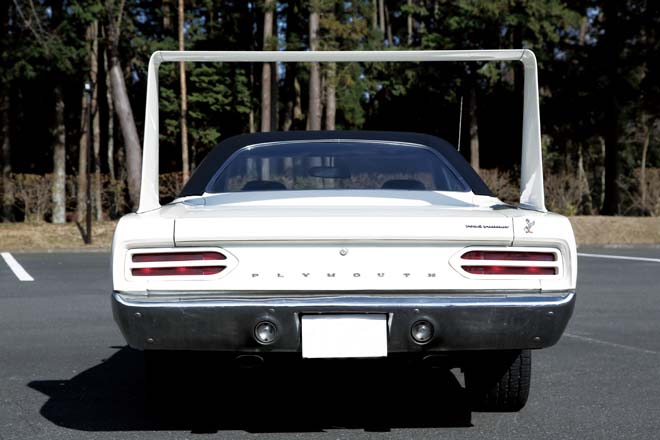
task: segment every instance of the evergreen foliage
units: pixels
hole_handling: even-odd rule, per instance
[[[581,193],[572,204],[560,208],[566,213],[657,214],[657,192],[642,189],[655,184],[639,168],[660,169],[660,2],[645,0],[455,0],[384,0],[384,11],[378,10],[379,0],[296,0],[275,2],[275,33],[263,48],[263,0],[185,0],[185,37],[187,50],[308,50],[310,8],[320,10],[320,50],[530,48],[538,57],[546,173],[579,179]],[[480,167],[515,173],[520,158],[522,91],[522,70],[513,63],[409,63],[339,64],[334,69],[322,65],[322,77],[336,85],[336,129],[374,129],[419,131],[439,135],[457,144],[460,102],[464,99],[463,120],[478,122]],[[108,20],[108,7],[118,9],[119,0],[14,0],[2,2],[0,85],[3,102],[9,102],[10,171],[45,174],[52,171],[53,88],[58,83],[64,90],[67,142],[67,174],[77,174],[82,83],[89,77],[89,45],[84,35],[91,22]],[[258,128],[253,121],[260,121],[261,65],[252,64],[199,64],[187,65],[188,127],[192,167],[221,139]],[[127,0],[120,22],[120,58],[138,130],[142,131],[148,59],[153,50],[177,50],[176,0]],[[304,129],[308,103],[309,65],[278,65],[273,98],[279,129]],[[181,170],[179,72],[174,64],[162,64],[160,71],[162,172]],[[102,150],[107,148],[109,110],[100,98]],[[470,132],[465,128],[461,134],[462,153],[469,157]],[[101,168],[122,167],[123,156],[119,152],[114,163],[103,163]],[[105,97],[105,71],[102,66],[99,93]],[[466,103],[473,92],[478,105],[472,110]],[[101,34],[101,65],[106,45]],[[115,142],[121,144],[121,135],[114,135]]]

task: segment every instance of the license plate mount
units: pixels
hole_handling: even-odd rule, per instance
[[[360,358],[387,357],[387,314],[321,314],[319,315],[305,315],[301,316],[302,340],[302,358]]]

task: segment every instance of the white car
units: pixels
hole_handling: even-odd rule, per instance
[[[115,319],[129,345],[148,354],[174,350],[218,351],[262,359],[274,353],[296,353],[302,358],[361,358],[400,355],[418,359],[442,357],[448,367],[462,367],[475,409],[518,411],[527,401],[531,370],[531,351],[557,343],[573,312],[577,273],[575,239],[568,219],[546,211],[543,205],[540,135],[527,148],[538,154],[524,153],[521,206],[510,206],[497,199],[454,147],[437,137],[413,133],[348,131],[281,132],[243,135],[227,139],[208,154],[175,200],[161,208],[157,196],[157,146],[148,130],[145,143],[141,206],[138,212],[121,218],[113,241],[113,308]],[[203,53],[196,58],[188,53],[167,52],[156,55],[157,61],[204,60],[224,53]],[[530,107],[526,89],[525,129],[533,131],[538,118],[529,119]],[[530,52],[518,51],[524,63]],[[148,119],[154,117],[154,108],[147,109]],[[392,52],[375,52],[389,58]]]

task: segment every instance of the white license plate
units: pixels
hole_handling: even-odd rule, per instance
[[[387,315],[381,314],[348,314],[344,315],[306,315],[302,317],[302,352],[303,358],[348,358],[381,357],[387,356]]]

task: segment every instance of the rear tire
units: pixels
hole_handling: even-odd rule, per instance
[[[470,400],[472,409],[476,411],[495,412],[515,412],[521,410],[525,405],[529,395],[531,376],[531,350],[514,350],[508,351],[485,352],[477,354],[471,359],[464,369],[465,375],[465,384]]]

